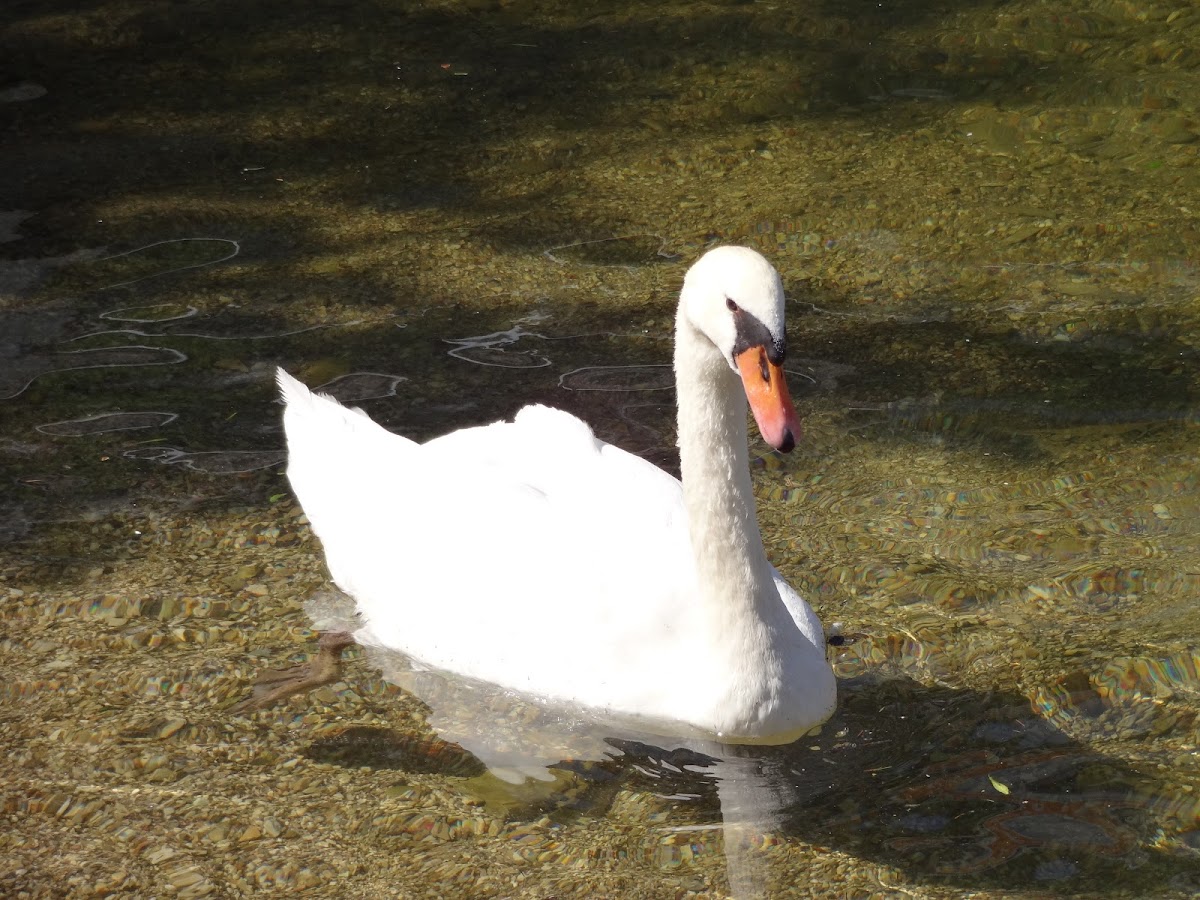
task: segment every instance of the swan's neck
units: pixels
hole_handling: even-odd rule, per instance
[[[718,349],[687,320],[681,310],[676,329],[675,365],[678,399],[678,438],[683,488],[691,543],[696,563],[701,601],[713,615],[715,625],[740,630],[772,620],[771,610],[778,604],[778,595],[761,540],[748,463],[747,402],[739,379]]]

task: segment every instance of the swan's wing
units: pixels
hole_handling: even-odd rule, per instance
[[[480,465],[489,466],[545,495],[567,513],[584,518],[601,527],[656,529],[684,524],[681,482],[647,461],[596,438],[590,426],[574,415],[540,404],[522,408],[511,423],[501,422],[488,426],[459,430],[427,442],[422,450],[449,460],[470,458]],[[607,514],[619,515],[622,504],[638,519],[620,522],[603,518]]]
[[[691,595],[694,577],[680,482],[644,460],[596,439],[590,428],[575,416],[540,405],[522,409],[512,422],[458,431],[422,446],[425,463],[448,478],[468,485],[462,508],[473,533],[482,539],[463,549],[456,565],[466,585],[479,592],[471,608],[480,626],[541,643],[540,655],[572,657],[570,629],[583,629],[608,647],[619,642],[635,654],[638,636],[654,632],[663,617],[679,618],[679,604]],[[550,622],[562,626],[555,640]]]
[[[820,620],[808,604],[791,586],[773,565],[772,572],[776,588],[784,605],[797,627],[813,646],[823,651],[826,645],[826,638],[823,626]]]
[[[523,409],[514,422],[464,429],[421,446],[389,433],[362,415],[281,376],[289,451],[289,479],[323,543],[333,579],[357,600],[373,634],[381,641],[432,665],[522,690],[599,705],[613,699],[614,651],[634,660],[657,649],[646,645],[646,635],[686,635],[694,578],[679,481],[641,459],[595,439],[589,427],[573,416],[540,406]]]

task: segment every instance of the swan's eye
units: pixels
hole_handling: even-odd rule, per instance
[[[739,309],[738,305],[730,298],[726,296],[726,305],[728,310],[732,312],[737,312]]]

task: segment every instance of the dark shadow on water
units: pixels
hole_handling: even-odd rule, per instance
[[[510,819],[547,814],[558,820],[602,817],[617,791],[649,794],[668,804],[671,812],[654,826],[665,831],[709,826],[723,831],[731,891],[734,897],[775,896],[782,888],[772,855],[761,850],[762,833],[842,852],[900,870],[909,882],[1035,895],[1047,893],[1132,896],[1167,889],[1185,891],[1200,888],[1200,862],[1186,845],[1195,805],[1173,785],[1073,739],[1033,712],[1026,698],[1012,694],[926,685],[904,678],[869,676],[842,682],[840,709],[819,735],[782,748],[727,747],[705,742],[665,742],[648,737],[608,736],[604,753],[550,763],[543,775],[549,786],[539,801],[530,799],[532,781],[511,789],[523,802],[507,809]],[[379,757],[380,737],[349,730],[314,743],[309,755],[323,761],[477,777],[479,772],[456,761],[457,772],[413,755]],[[446,746],[433,737],[410,742],[397,733],[381,741],[389,746]],[[487,755],[488,735],[455,734],[456,741]],[[577,789],[564,797],[562,775],[573,777]]]
[[[133,5],[115,13],[77,4],[13,3],[0,16],[9,26],[0,77],[44,82],[50,93],[37,102],[6,108],[14,133],[35,139],[9,142],[0,157],[15,194],[6,202],[37,211],[19,253],[40,255],[79,247],[80,232],[109,233],[80,220],[78,206],[127,198],[155,231],[222,232],[234,224],[254,260],[284,264],[329,251],[341,253],[413,239],[385,229],[388,214],[425,209],[458,212],[476,239],[523,251],[628,228],[630,223],[613,213],[567,201],[578,164],[611,155],[613,128],[629,132],[619,141],[623,153],[650,155],[686,135],[704,134],[739,159],[735,136],[764,122],[790,124],[830,115],[904,128],[952,103],[1018,97],[1029,85],[1076,77],[1070,57],[1034,59],[1027,51],[914,45],[905,32],[980,3],[796,4],[766,10],[754,4],[714,4],[660,15],[619,2],[594,6],[474,3],[426,10],[387,3],[251,4],[211,0],[202,3]],[[325,201],[330,219],[352,212],[374,214],[381,229],[374,237],[332,240],[290,199],[293,188]]]
[[[809,842],[824,843],[900,868],[919,880],[1009,890],[1060,888],[1126,893],[1174,882],[1177,889],[1200,883],[1200,860],[1161,848],[1162,832],[1183,824],[1162,809],[1177,797],[1177,787],[1072,739],[1032,712],[1027,698],[1001,692],[982,693],[900,680],[866,680],[844,684],[840,712],[825,733],[839,734],[820,752],[780,754],[776,764],[798,795],[784,817],[786,831]]]
[[[364,766],[380,769],[394,769],[412,773],[468,777],[481,774],[486,769],[481,763],[457,745],[430,737],[411,739],[401,733],[383,728],[367,726],[353,726],[315,742],[307,750],[306,756],[315,762],[353,767]]]

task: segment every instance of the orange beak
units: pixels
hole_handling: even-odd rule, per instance
[[[801,434],[801,426],[788,390],[784,372],[781,367],[770,361],[764,347],[756,346],[743,351],[735,358],[750,406],[764,440],[774,448],[783,452],[791,451]]]

